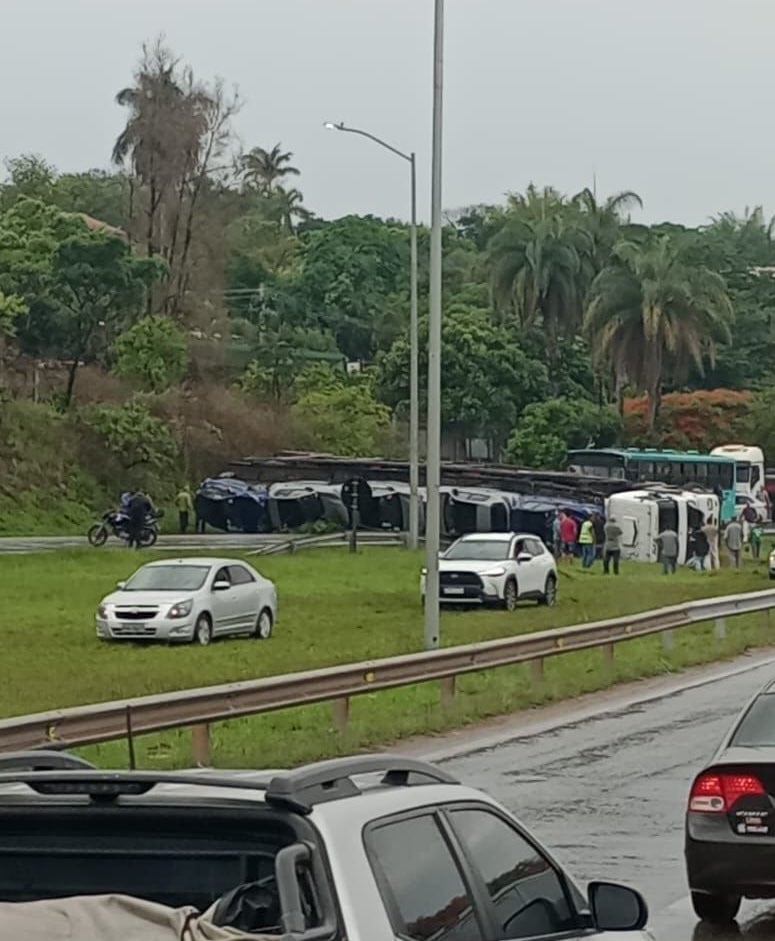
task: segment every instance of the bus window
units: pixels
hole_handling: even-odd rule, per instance
[[[743,483],[748,483],[751,479],[751,472],[752,468],[750,463],[746,462],[737,462],[737,481]],[[758,474],[758,468],[754,468],[754,471]]]
[[[751,469],[751,490],[755,491],[759,483],[761,483],[760,478],[760,470],[758,466],[752,464]],[[738,478],[739,476],[739,464],[738,466]]]
[[[708,479],[709,473],[709,467],[707,463],[701,462],[697,462],[695,466],[696,468],[696,479],[704,481]]]
[[[723,464],[719,466],[719,478],[722,489],[729,490],[733,489],[734,485],[734,464]]]

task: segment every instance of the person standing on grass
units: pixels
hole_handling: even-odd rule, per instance
[[[591,518],[595,534],[595,558],[602,559],[604,555],[605,535],[605,525],[602,516],[596,512],[592,512]]]
[[[706,560],[709,553],[710,546],[706,535],[702,528],[696,527],[692,530],[691,539],[693,566],[701,571],[705,571],[706,565]]]
[[[552,521],[552,539],[553,553],[559,560],[562,550],[561,524],[565,514],[561,510],[557,510]]]
[[[708,553],[709,567],[712,571],[720,568],[719,555],[719,529],[714,517],[709,517],[706,523],[703,525],[702,530],[707,540],[709,549]]]
[[[621,553],[621,541],[623,532],[615,517],[609,517],[604,526],[603,566],[604,568],[604,574],[609,575],[611,564],[613,564],[613,575],[619,575],[619,569]]]
[[[572,564],[575,553],[576,542],[578,533],[578,528],[576,523],[572,516],[565,509],[560,525],[561,549],[561,556]]]
[[[586,569],[592,567],[594,562],[595,550],[595,538],[594,527],[591,518],[587,517],[582,522],[578,539],[582,554],[582,566]]]
[[[752,526],[750,533],[749,539],[751,550],[752,558],[758,561],[760,557],[763,531],[759,522],[755,522]]]
[[[743,528],[739,520],[733,519],[727,526],[724,532],[724,540],[730,559],[730,563],[734,568],[739,569],[741,565],[741,554],[743,543]]]
[[[675,574],[677,566],[677,562],[679,551],[679,539],[678,534],[668,526],[657,535],[656,540],[659,551],[659,558],[662,564],[664,575]]]
[[[179,517],[179,527],[181,534],[187,534],[191,514],[194,512],[193,500],[188,486],[184,486],[176,496],[175,502]]]

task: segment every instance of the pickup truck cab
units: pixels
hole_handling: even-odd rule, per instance
[[[289,771],[101,772],[73,755],[43,751],[0,755],[0,940],[53,941],[76,936],[80,941],[201,941],[280,938],[290,941],[494,941],[521,938],[606,939],[628,931],[628,937],[645,938],[646,904],[636,891],[608,883],[592,883],[586,899],[549,853],[502,807],[484,793],[458,783],[441,768],[395,755],[364,755],[317,763]]]

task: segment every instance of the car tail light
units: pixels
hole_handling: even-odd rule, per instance
[[[754,775],[746,773],[707,772],[700,775],[693,784],[689,801],[689,811],[716,813],[727,812],[741,796],[764,795],[766,792],[760,780]]]

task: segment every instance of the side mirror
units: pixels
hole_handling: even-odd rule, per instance
[[[214,582],[213,587],[213,591],[217,592],[229,590],[231,587],[231,583],[227,581],[222,580]]]
[[[591,882],[588,889],[589,906],[595,925],[600,932],[638,931],[645,927],[648,920],[648,909],[644,898],[635,890],[618,884],[602,882]]]
[[[517,564],[520,564],[531,561],[533,557],[530,553],[524,552],[520,552],[516,557]]]
[[[124,581],[119,581],[115,584],[118,590],[123,590],[126,586],[126,582]]]

